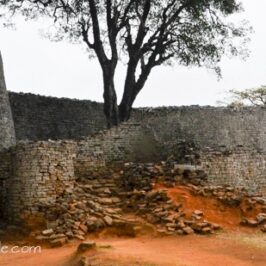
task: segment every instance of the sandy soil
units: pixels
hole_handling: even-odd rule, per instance
[[[254,235],[225,233],[211,236],[201,236],[195,235],[183,237],[184,236],[156,238],[147,237],[129,238],[96,239],[98,248],[94,251],[82,254],[82,256],[87,255],[92,265],[97,265],[102,266],[107,265],[111,266],[120,265],[137,265],[150,266],[155,265],[174,266],[219,266],[247,266],[251,265],[266,266],[266,236],[259,234]],[[81,255],[76,254],[76,250],[78,243],[72,243],[61,248],[52,249],[44,248],[40,254],[0,254],[0,265],[3,266],[69,266],[75,265]]]

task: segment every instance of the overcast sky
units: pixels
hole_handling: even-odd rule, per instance
[[[89,59],[83,47],[62,42],[54,43],[39,36],[43,24],[26,21],[18,21],[16,31],[0,28],[0,48],[4,61],[7,86],[9,90],[20,92],[29,92],[44,95],[102,101],[102,82],[101,71],[96,60]],[[245,11],[240,17],[248,20],[254,29],[249,46],[251,53],[250,57],[245,61],[236,58],[230,59],[224,59],[221,65],[223,75],[223,79],[219,81],[214,73],[205,69],[178,67],[159,67],[153,71],[145,87],[136,100],[135,106],[189,105],[197,104],[202,105],[215,105],[217,101],[223,100],[226,96],[226,91],[233,89],[244,89],[251,88],[266,84],[266,19],[265,15],[266,5],[266,0],[243,0]],[[120,66],[116,75],[118,97],[121,97],[124,74],[124,68]]]

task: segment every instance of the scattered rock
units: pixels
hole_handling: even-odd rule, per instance
[[[259,222],[255,219],[251,219],[243,218],[241,222],[242,225],[251,226],[251,227],[255,227],[259,225]]]
[[[266,233],[266,224],[262,226],[261,231],[265,233]]]
[[[258,222],[260,224],[266,221],[266,213],[259,213],[256,217],[256,219]]]
[[[95,232],[107,227],[119,227],[125,221],[120,217],[122,213],[129,211],[156,226],[158,233],[170,235],[206,234],[212,233],[221,228],[220,225],[203,220],[205,215],[202,210],[194,210],[188,218],[186,209],[179,203],[174,203],[169,197],[166,189],[153,188],[155,183],[170,187],[180,184],[189,188],[193,194],[217,199],[225,206],[238,207],[245,201],[248,208],[255,210],[260,204],[259,214],[254,217],[242,220],[241,224],[255,227],[260,225],[263,232],[266,221],[266,201],[261,197],[249,195],[246,190],[227,186],[209,186],[205,185],[206,175],[200,167],[191,165],[182,165],[170,160],[162,163],[126,163],[118,169],[114,167],[87,170],[86,177],[79,179],[71,190],[66,189],[61,197],[56,198],[56,202],[43,203],[40,207],[47,221],[48,229],[38,233],[36,240],[51,242],[55,246],[60,245],[68,240],[75,238],[84,241],[87,233]]]
[[[193,234],[194,232],[194,231],[191,227],[187,226],[188,227],[185,227],[182,229],[185,234]]]
[[[211,228],[207,226],[208,227],[205,227],[201,229],[201,233],[205,234],[209,234],[213,232]]]
[[[105,223],[109,226],[111,226],[113,222],[113,219],[111,217],[107,216],[106,215],[103,219]]]
[[[88,231],[88,227],[85,225],[83,224],[78,227],[86,234]]]
[[[88,258],[84,256],[85,257],[83,257],[78,261],[77,266],[90,266],[89,259]]]
[[[54,230],[52,229],[47,229],[42,231],[42,235],[46,236],[50,236],[50,235],[54,234]]]
[[[84,252],[95,248],[96,247],[96,243],[93,241],[85,241],[87,242],[83,242],[79,244],[77,251],[80,252]]]
[[[75,234],[74,237],[79,240],[85,240],[85,237],[81,235],[77,234]]]
[[[54,248],[55,247],[61,247],[65,244],[67,243],[67,238],[63,237],[65,238],[61,238],[55,239],[50,241],[50,246]]]

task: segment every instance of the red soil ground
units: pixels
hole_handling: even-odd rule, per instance
[[[93,252],[82,254],[89,257],[93,265],[102,266],[108,265],[109,266],[135,266],[139,265],[148,266],[226,266],[252,266],[250,265],[262,266],[266,266],[266,245],[264,248],[254,247],[232,239],[219,236],[198,236],[197,235],[184,237],[180,236],[175,237],[153,238],[148,237],[125,239],[98,239],[97,244],[111,245],[111,248],[105,249],[100,248]],[[0,254],[0,266],[71,266],[75,265],[79,258],[76,252],[77,243],[72,243],[64,247],[55,249],[43,249],[40,254]]]
[[[196,210],[201,210],[204,214],[204,219],[205,219],[211,222],[219,224],[223,229],[232,231],[251,232],[259,231],[254,228],[251,228],[240,226],[240,223],[243,217],[250,218],[254,218],[260,211],[258,207],[254,207],[252,210],[248,210],[245,200],[244,200],[239,207],[233,207],[227,206],[220,202],[217,198],[213,197],[206,197],[194,194],[192,188],[185,186],[177,186],[173,188],[166,188],[162,185],[156,183],[154,189],[166,189],[168,195],[174,202],[178,203],[182,203],[182,208],[188,217]]]
[[[134,238],[123,238],[113,237],[112,231],[103,233],[95,240],[99,248],[93,251],[81,255],[87,255],[91,261],[91,265],[100,266],[135,266],[139,265],[146,266],[213,266],[252,266],[250,265],[262,266],[266,266],[266,234],[257,234],[258,229],[242,227],[239,224],[243,215],[248,216],[254,216],[257,211],[256,209],[251,212],[246,211],[245,206],[237,207],[229,207],[224,205],[218,200],[213,197],[209,198],[201,196],[193,195],[192,191],[189,187],[177,186],[178,187],[166,189],[169,196],[173,201],[183,204],[183,208],[188,216],[195,210],[202,210],[204,213],[204,218],[212,222],[220,224],[224,229],[225,232],[220,232],[216,235],[205,236],[193,235],[188,236],[156,237],[150,232],[146,231],[146,236],[140,235]],[[55,249],[43,248],[40,254],[0,254],[0,266],[71,266],[76,265],[81,256],[75,253],[79,242],[73,242],[63,247]],[[156,184],[155,189],[163,188]],[[105,248],[101,247],[103,244]]]

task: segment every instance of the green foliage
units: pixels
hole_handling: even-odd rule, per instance
[[[103,71],[104,93],[104,111],[108,121],[108,127],[129,119],[133,104],[137,96],[144,86],[153,68],[160,65],[177,63],[178,65],[205,67],[212,69],[220,76],[221,72],[219,64],[223,55],[232,56],[247,56],[246,42],[249,40],[247,36],[250,29],[244,21],[241,25],[236,25],[230,21],[230,16],[241,11],[242,7],[238,0],[0,0],[0,7],[4,7],[5,14],[21,14],[28,19],[36,19],[42,16],[50,18],[54,21],[54,31],[49,37],[54,40],[68,40],[79,43],[85,43],[88,50],[92,54],[97,57]],[[127,64],[127,68],[122,99],[118,107],[114,81],[114,77],[118,61],[123,59]]]
[[[144,64],[148,64],[149,59],[155,54],[152,64],[153,66],[165,63],[170,64],[174,62],[187,66],[193,65],[204,66],[217,70],[218,75],[220,70],[217,65],[220,61],[223,54],[232,55],[246,55],[247,51],[243,45],[247,41],[246,34],[249,29],[244,23],[237,27],[232,23],[225,21],[226,17],[242,10],[241,4],[234,0],[129,0],[117,1],[110,1],[113,30],[117,31],[115,39],[121,55],[127,55],[130,48],[130,43],[137,44],[137,39],[141,28],[143,25],[143,36],[138,55]],[[93,33],[94,27],[89,0],[78,1],[50,0],[0,0],[0,6],[5,6],[12,14],[18,12],[29,18],[33,19],[43,16],[53,18],[56,29],[50,35],[51,39],[58,40],[68,39],[74,42],[85,42],[91,51],[94,37]],[[101,41],[103,42],[106,53],[110,55],[112,49],[110,45],[110,25],[108,25],[106,0],[94,0],[100,24]],[[145,22],[143,15],[147,11]],[[234,42],[237,38],[241,43]],[[148,2],[149,8],[145,9]]]

